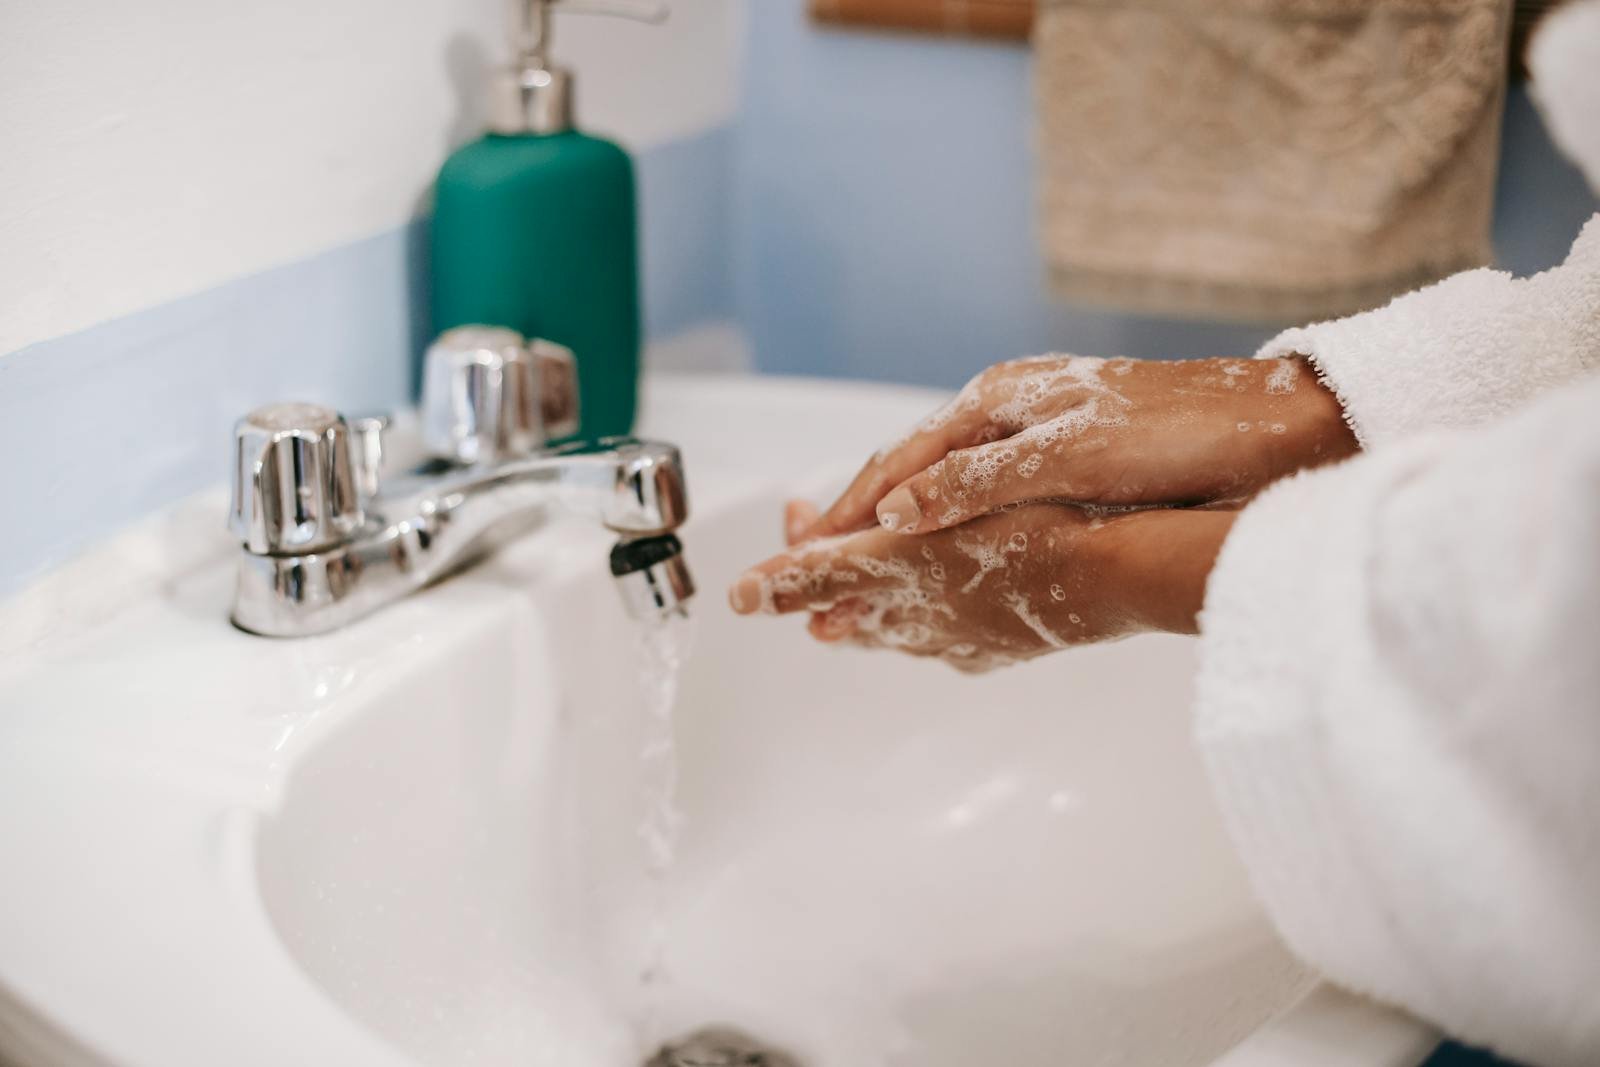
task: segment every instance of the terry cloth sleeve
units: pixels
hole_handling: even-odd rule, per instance
[[[1600,377],[1589,376],[1488,427],[1423,436],[1273,485],[1241,514],[1210,578],[1202,623],[1196,733],[1227,823],[1264,905],[1293,951],[1341,985],[1401,1005],[1459,1037],[1539,1067],[1600,1065]]]
[[[1381,308],[1342,319],[1287,330],[1262,347],[1257,358],[1304,355],[1342,403],[1346,416],[1364,449],[1380,448],[1416,432],[1481,425],[1600,365],[1600,214],[1585,225],[1563,265],[1522,280],[1491,269],[1467,271],[1398,298]]]

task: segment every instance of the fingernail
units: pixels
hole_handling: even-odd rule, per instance
[[[915,530],[921,520],[921,512],[915,497],[908,488],[902,486],[889,493],[878,505],[876,509],[880,524],[887,530],[905,533]]]
[[[760,602],[760,578],[755,572],[746,572],[733,585],[729,591],[729,602],[732,609],[739,614],[750,614],[756,610]]]

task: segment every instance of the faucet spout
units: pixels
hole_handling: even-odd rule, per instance
[[[573,445],[473,466],[427,465],[340,512],[324,502],[338,497],[300,478],[323,478],[336,487],[355,481],[343,472],[351,451],[324,449],[324,439],[343,441],[343,420],[324,409],[309,434],[245,433],[246,424],[278,426],[288,420],[280,413],[256,413],[241,422],[233,514],[236,529],[278,534],[245,539],[232,614],[234,624],[249,632],[271,636],[306,636],[336,629],[469,564],[553,509],[589,516],[631,543],[659,542],[687,519],[687,497],[681,458],[673,445],[622,438]],[[631,570],[624,592],[631,609],[644,606],[629,590],[648,577],[675,605],[693,592],[679,549]],[[345,513],[358,516],[355,530]]]
[[[619,541],[612,550],[610,557],[611,571],[630,614],[640,620],[653,620],[686,610],[685,605],[695,592],[693,581],[683,555],[682,545],[674,534],[663,534]]]
[[[570,510],[592,515],[609,529],[628,536],[669,533],[679,528],[687,517],[687,494],[681,457],[676,446],[621,437],[566,447],[504,465],[507,478],[554,486],[557,499]]]

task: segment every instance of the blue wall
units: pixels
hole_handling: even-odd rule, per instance
[[[1554,148],[1538,112],[1525,90],[1518,86],[1508,97],[1503,133],[1500,181],[1497,191],[1494,236],[1498,265],[1524,276],[1561,263],[1580,226],[1600,207],[1581,172]]]
[[[1021,354],[1061,349],[1091,354],[1172,357],[1249,353],[1276,330],[1124,315],[1059,304],[1047,294],[1035,234],[1030,53],[1022,46],[811,28],[799,0],[759,0],[750,9],[746,101],[735,154],[738,198],[735,254],[738,304],[761,370],[956,385],[986,364]],[[1519,92],[1508,106],[1507,151],[1496,238],[1507,264],[1523,271],[1557,263],[1596,202],[1575,170],[1556,157],[1531,106]]]

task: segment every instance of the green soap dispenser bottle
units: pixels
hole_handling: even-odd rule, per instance
[[[432,327],[435,335],[467,323],[500,326],[565,345],[573,350],[579,371],[580,431],[587,438],[631,432],[636,408],[641,331],[634,173],[629,155],[618,145],[574,129],[572,75],[549,61],[551,9],[620,15],[656,22],[666,15],[664,5],[616,0],[517,0],[521,7],[518,59],[496,76],[490,110],[490,133],[452,153],[439,172],[431,234]]]

